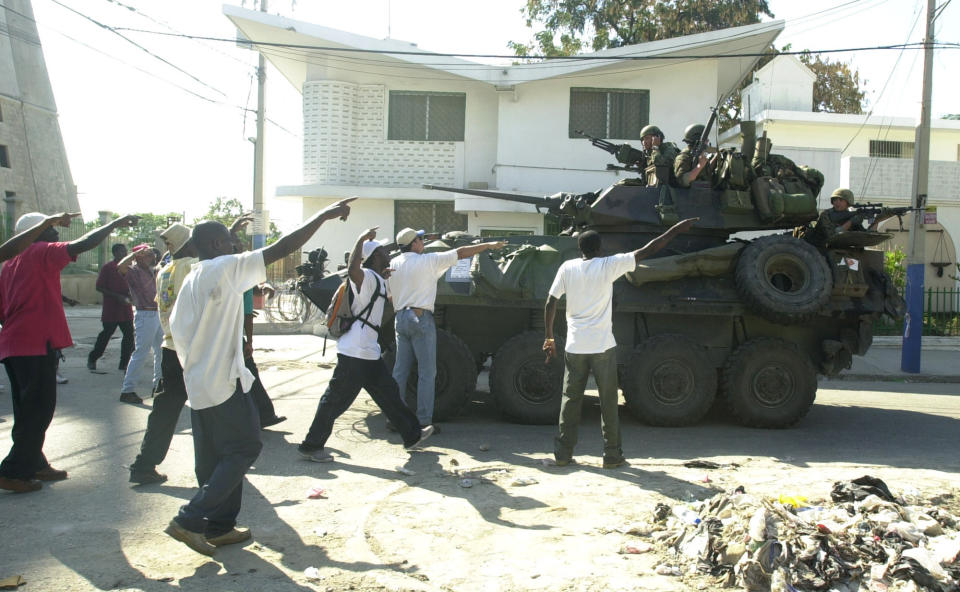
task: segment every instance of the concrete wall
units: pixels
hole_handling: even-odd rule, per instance
[[[96,287],[97,274],[91,273],[85,273],[81,274],[65,274],[61,275],[61,288],[63,296],[79,301],[82,304],[100,304],[102,301],[102,295],[96,291]]]
[[[752,120],[758,114],[768,109],[779,109],[797,111],[812,111],[813,98],[813,85],[815,77],[809,69],[793,56],[779,56],[770,62],[755,74],[754,81],[742,92],[743,119]]]

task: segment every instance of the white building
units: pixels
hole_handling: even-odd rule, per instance
[[[813,74],[793,56],[779,56],[755,73],[753,83],[741,93],[745,119],[753,119],[757,125],[757,135],[766,132],[773,143],[773,152],[785,154],[799,164],[806,164],[822,170],[826,182],[820,196],[820,207],[829,207],[829,196],[836,187],[847,187],[853,191],[858,202],[880,202],[888,206],[910,206],[911,202],[915,129],[919,121],[911,118],[824,113],[812,111]],[[949,277],[956,269],[960,235],[960,120],[932,120],[928,188],[928,205],[937,207],[937,224],[926,225],[926,259],[928,263],[925,285],[929,287],[952,287],[955,282]],[[884,223],[880,229],[895,233],[895,239],[884,248],[899,246],[906,251],[907,233],[899,231],[899,221],[895,218]],[[738,125],[720,135],[721,144],[735,144],[739,135]],[[936,273],[942,263],[951,263],[942,276]],[[904,220],[904,228],[909,229],[909,215]]]
[[[422,189],[421,184],[487,189],[533,195],[596,190],[617,181],[616,173],[604,169],[613,158],[573,132],[578,129],[618,142],[639,143],[639,130],[648,123],[656,123],[671,140],[678,141],[688,123],[707,120],[708,108],[734,90],[755,64],[755,57],[722,57],[763,52],[784,28],[782,20],[602,51],[585,60],[574,59],[522,65],[495,66],[426,53],[407,42],[374,39],[259,12],[225,5],[224,14],[236,25],[240,38],[250,40],[302,92],[304,122],[303,183],[278,188],[278,198],[300,201],[305,218],[341,197],[358,195],[349,224],[324,228],[323,242],[333,257],[350,247],[361,229],[378,224],[384,237],[405,226],[438,231],[464,230],[477,235],[544,232],[544,217],[531,206]]]

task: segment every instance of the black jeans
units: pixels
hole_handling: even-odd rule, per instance
[[[14,424],[11,435],[13,444],[8,455],[0,464],[0,476],[17,479],[32,479],[37,471],[47,468],[49,464],[42,451],[46,431],[52,420],[56,405],[57,388],[56,379],[59,357],[56,351],[51,350],[46,355],[36,356],[8,357],[3,362],[10,381],[13,406]]]
[[[200,489],[187,505],[182,506],[175,520],[187,530],[205,533],[208,538],[225,534],[234,528],[241,505],[242,485],[246,472],[258,457],[261,449],[259,417],[249,393],[243,393],[238,381],[237,388],[231,397],[219,405],[199,410],[191,410],[195,458],[195,471]]]
[[[304,447],[312,449],[323,448],[332,431],[335,420],[346,411],[357,397],[361,389],[365,389],[377,405],[397,428],[403,439],[404,445],[412,445],[420,439],[421,426],[416,416],[407,406],[400,396],[399,388],[382,360],[365,360],[338,354],[338,362],[325,392],[321,398],[314,419],[307,435],[303,442]]]
[[[269,420],[276,417],[275,409],[263,385],[256,365],[252,357],[245,359],[245,367],[252,373],[256,380],[250,390],[250,394],[258,411],[261,422]]]
[[[181,365],[174,350],[162,348],[162,359],[161,366],[164,389],[156,393],[139,453],[130,470],[150,470],[163,461],[167,453],[179,419],[180,414],[187,400]]]
[[[132,321],[122,321],[120,322],[102,322],[103,329],[98,335],[94,346],[88,357],[88,363],[95,363],[103,354],[110,339],[118,326],[122,334],[119,369],[126,369],[129,360],[134,349],[134,330]]]

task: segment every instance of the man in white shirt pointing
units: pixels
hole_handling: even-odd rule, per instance
[[[432,426],[435,394],[436,356],[436,327],[433,316],[438,279],[460,259],[468,258],[487,250],[503,248],[505,242],[488,242],[437,253],[424,254],[424,232],[406,228],[397,233],[396,242],[402,253],[391,261],[392,274],[389,283],[396,312],[395,325],[397,350],[393,376],[403,394],[415,359],[418,369],[416,416],[422,426]]]
[[[627,464],[622,453],[618,411],[618,387],[616,345],[612,329],[612,283],[624,274],[635,269],[639,261],[661,250],[678,234],[685,231],[700,218],[682,220],[637,251],[601,257],[601,235],[591,230],[580,234],[578,240],[581,258],[566,261],[561,266],[550,289],[545,308],[545,341],[542,348],[550,358],[557,354],[553,330],[558,300],[565,294],[567,298],[566,309],[567,333],[565,349],[565,376],[558,431],[555,441],[555,464],[563,467],[571,462],[577,440],[583,396],[589,374],[593,372],[598,389],[601,411],[601,427],[604,444],[603,468],[614,468]]]

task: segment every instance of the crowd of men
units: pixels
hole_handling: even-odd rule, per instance
[[[281,421],[263,387],[252,354],[252,290],[266,280],[266,266],[300,249],[325,222],[349,217],[351,197],[322,210],[297,229],[262,249],[246,251],[236,235],[251,218],[241,216],[230,229],[216,221],[202,221],[192,229],[176,222],[161,233],[167,252],[158,270],[153,267],[160,257],[147,245],[138,245],[128,254],[124,244],[112,245],[113,260],[102,267],[96,286],[103,295],[102,330],[86,362],[93,372],[114,330],[122,329],[119,369],[125,372],[119,400],[128,403],[143,402],[133,389],[140,369],[153,350],[153,401],[139,453],[130,468],[131,483],[161,483],[167,478],[155,469],[166,457],[182,408],[189,402],[198,490],[166,527],[167,534],[198,552],[211,555],[216,547],[249,540],[250,530],[237,526],[244,476],[261,451],[260,430]],[[376,240],[377,227],[362,231],[349,255],[345,288],[350,324],[338,341],[337,364],[298,453],[312,462],[330,462],[335,459],[325,448],[336,420],[365,389],[410,450],[418,449],[436,430],[433,418],[437,339],[433,315],[438,279],[461,259],[503,247],[505,242],[485,242],[436,253],[424,253],[424,232],[405,227],[395,235],[399,255],[391,259],[387,240]],[[14,419],[11,450],[0,464],[0,489],[23,493],[41,490],[43,481],[66,480],[68,472],[52,467],[43,454],[44,437],[55,411],[59,351],[73,345],[61,301],[60,271],[81,253],[95,248],[116,229],[137,224],[137,216],[123,216],[71,242],[60,242],[55,226],[68,226],[76,214],[44,215],[31,212],[17,220],[15,236],[0,246],[0,324],[0,355],[11,384]],[[559,298],[566,297],[565,377],[552,465],[565,466],[573,462],[584,390],[592,371],[600,394],[604,469],[627,464],[622,452],[617,405],[618,379],[612,321],[612,283],[695,224],[697,218],[683,220],[636,251],[602,257],[601,236],[593,230],[578,234],[580,258],[562,263],[550,288],[544,311],[545,340],[542,347],[549,358],[558,355],[553,331]],[[380,343],[386,301],[395,309],[396,362],[392,370],[384,365]],[[836,222],[854,201],[851,191],[838,188],[822,224],[848,227],[859,221]],[[407,407],[399,385],[406,385],[414,362],[418,373],[415,408]],[[664,146],[658,131],[650,149]]]

